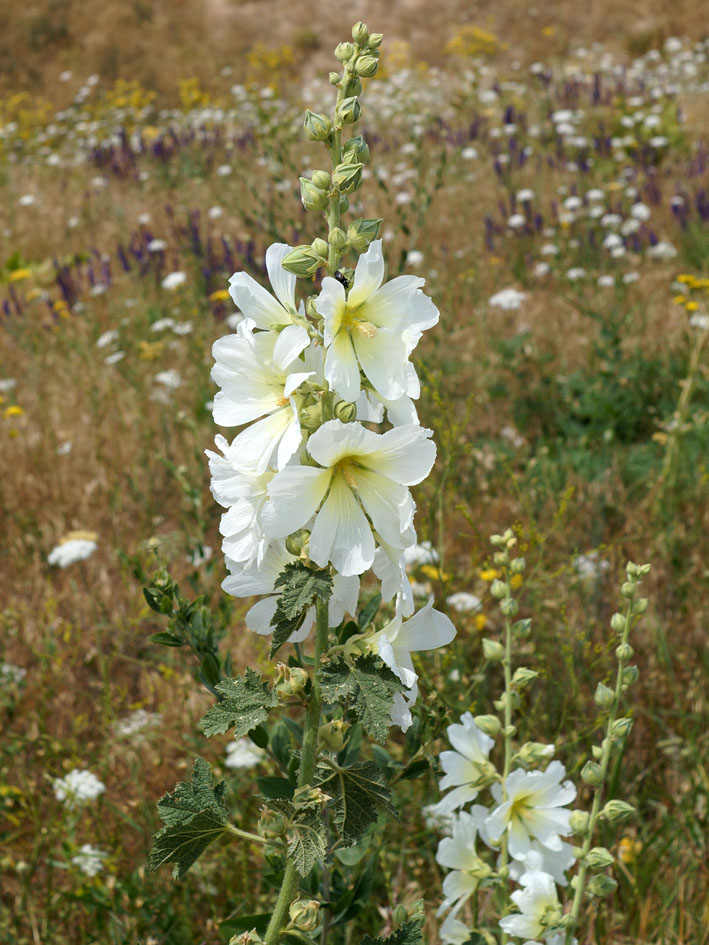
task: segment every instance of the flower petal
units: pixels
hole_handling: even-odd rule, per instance
[[[285,309],[295,311],[295,298],[296,276],[283,268],[282,261],[292,248],[289,244],[279,243],[270,245],[266,252],[266,266],[270,282],[277,297]]]
[[[345,576],[361,574],[371,566],[374,558],[375,544],[370,525],[349,487],[339,474],[332,477],[329,495],[316,518],[312,531],[309,545],[311,558],[323,568],[330,560],[338,572]]]
[[[353,309],[358,307],[368,300],[380,287],[384,278],[385,268],[381,240],[375,240],[370,245],[367,251],[359,257],[356,267],[352,286],[350,290],[347,302],[348,308]]]
[[[337,333],[327,351],[325,361],[325,377],[331,387],[344,399],[348,401],[355,401],[359,395],[360,387],[360,376],[359,367],[350,336],[346,331],[342,330]]]
[[[270,537],[284,538],[305,525],[316,511],[327,491],[332,475],[331,471],[310,467],[292,466],[285,468],[275,475],[269,484],[269,500],[263,510],[263,524],[265,533]]]

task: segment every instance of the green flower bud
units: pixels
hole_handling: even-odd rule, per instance
[[[508,551],[504,549],[504,551],[495,552],[493,555],[493,563],[502,566],[506,566],[509,562],[510,557]]]
[[[634,614],[642,614],[646,612],[648,608],[648,598],[639,598],[634,601],[632,606],[632,610]]]
[[[301,409],[299,416],[300,424],[307,432],[313,432],[319,428],[328,417],[324,417],[320,403],[315,403]],[[319,466],[311,457],[308,463],[305,459],[301,462],[306,465]]]
[[[229,941],[229,945],[263,945],[263,939],[253,928],[252,930],[232,936]]]
[[[505,726],[503,730],[504,735],[510,738],[515,736],[517,730],[515,724],[510,724],[509,726]]]
[[[498,718],[492,715],[479,715],[474,717],[475,724],[481,731],[489,736],[494,737],[501,731],[501,724]]]
[[[324,263],[327,259],[329,251],[329,247],[326,241],[320,238],[316,238],[311,245],[312,250],[318,255]]]
[[[341,214],[345,214],[349,208],[349,200],[345,194],[340,194],[339,202],[340,212]]]
[[[618,885],[615,879],[605,874],[597,874],[588,882],[587,890],[589,895],[598,898],[605,896],[615,891]]]
[[[343,96],[348,97],[358,97],[362,91],[362,80],[356,75],[350,72],[343,89]]]
[[[304,551],[307,553],[310,536],[310,530],[302,528],[287,537],[285,541],[286,548],[289,553],[299,558]]]
[[[328,801],[333,799],[320,788],[306,785],[296,789],[293,796],[293,804],[296,809],[306,808],[316,806],[323,806]]]
[[[515,616],[518,612],[519,608],[516,599],[509,597],[507,597],[500,601],[500,609],[504,616],[508,617]]]
[[[351,59],[355,52],[354,44],[350,42],[342,42],[337,45],[334,52],[335,57],[341,62],[346,62]]]
[[[533,767],[552,757],[554,752],[554,745],[537,742],[527,742],[522,746],[517,755],[524,767],[528,768]]]
[[[597,761],[601,760],[603,756],[603,748],[598,746],[593,745],[591,750],[593,758]]]
[[[505,647],[499,642],[484,638],[482,642],[483,648],[483,653],[486,660],[491,661],[499,661],[503,659],[505,654]]]
[[[328,196],[327,192],[319,188],[308,178],[300,177],[301,200],[305,209],[314,212],[321,211],[327,208],[328,204]]]
[[[332,179],[334,185],[340,192],[345,194],[353,192],[361,185],[363,164],[359,163],[351,164],[340,164],[333,170]]]
[[[289,910],[289,915],[291,923],[296,928],[302,931],[313,931],[317,926],[319,921],[318,916],[320,906],[318,902],[314,900],[302,900],[298,899],[291,903]]]
[[[365,163],[369,162],[370,152],[369,148],[363,136],[359,135],[350,138],[345,144],[343,148],[343,163]]]
[[[526,561],[524,557],[518,557],[512,559],[510,563],[510,570],[512,574],[519,574],[523,573],[526,567]]]
[[[530,618],[526,618],[513,623],[512,630],[513,634],[516,638],[523,639],[528,638],[531,633],[532,622]]]
[[[300,667],[290,667],[280,661],[277,665],[277,673],[275,685],[274,687],[279,696],[285,699],[296,698],[300,698],[303,694],[309,680],[309,676],[308,671]]]
[[[514,671],[511,683],[519,689],[525,688],[539,676],[538,672],[525,667],[520,667]]]
[[[311,176],[312,182],[319,190],[328,191],[331,185],[331,177],[329,172],[324,170],[314,170]]]
[[[304,127],[306,136],[309,140],[319,142],[326,142],[329,138],[332,132],[333,128],[330,118],[323,114],[313,112],[307,108],[304,123]]]
[[[609,800],[605,805],[602,811],[602,816],[611,823],[617,823],[622,822],[632,817],[635,813],[635,808],[631,805],[621,800]]]
[[[594,847],[589,852],[586,858],[587,865],[594,871],[606,869],[614,864],[614,856],[604,847]]]
[[[343,749],[347,740],[347,732],[349,728],[349,724],[342,720],[334,720],[320,726],[318,733],[318,739],[322,746],[328,750],[334,752],[338,752]]]
[[[333,71],[330,72],[328,77],[329,83],[336,86],[340,83],[341,77],[339,73]]]
[[[615,699],[615,695],[612,689],[600,682],[597,686],[594,697],[595,703],[601,708],[605,709],[610,708],[613,704]]]
[[[268,807],[264,806],[260,810],[260,815],[257,828],[259,835],[267,839],[275,839],[282,836],[285,832],[287,828],[286,819],[282,813],[270,810]]]
[[[621,613],[617,612],[612,615],[610,622],[611,629],[618,633],[622,633],[625,629],[626,623],[626,618]]]
[[[629,686],[635,684],[639,678],[639,671],[637,666],[633,665],[624,667],[622,674],[622,682],[623,686]]]
[[[621,587],[621,595],[627,599],[631,599],[634,595],[636,590],[636,584],[632,582],[625,582]]]
[[[340,227],[335,227],[328,233],[328,244],[334,248],[336,252],[341,253],[344,249],[347,243],[347,237],[344,231]]]
[[[632,658],[634,654],[634,650],[630,644],[626,643],[618,646],[615,652],[616,658],[620,661],[624,662]]]
[[[354,64],[354,69],[358,77],[368,78],[375,75],[378,67],[378,59],[371,55],[358,56]]]
[[[287,254],[282,261],[282,266],[288,271],[300,277],[305,277],[313,275],[322,263],[322,258],[315,252],[311,246],[305,245],[301,245],[296,247]]]
[[[352,38],[354,42],[360,45],[365,45],[369,38],[369,32],[367,27],[363,22],[359,21],[352,28]]]
[[[344,423],[350,423],[356,420],[357,412],[357,407],[355,403],[344,401],[339,401],[334,408],[334,417]]]
[[[611,732],[614,737],[621,738],[625,738],[631,731],[633,723],[632,719],[628,718],[620,718],[615,721],[612,726]]]
[[[490,590],[493,597],[500,599],[507,596],[507,588],[506,583],[496,578],[492,583]]]
[[[368,44],[370,48],[377,48],[381,45],[383,38],[383,34],[379,33],[370,33],[368,39]]]
[[[354,123],[359,119],[361,112],[361,107],[356,96],[351,95],[341,101],[337,109],[338,120],[344,124],[350,124]]]
[[[628,578],[638,580],[648,574],[651,568],[651,564],[637,565],[632,562],[628,562],[626,566],[626,571]]]
[[[396,927],[401,926],[409,920],[409,916],[407,908],[401,904],[397,904],[394,909],[392,915],[393,920]]]
[[[572,833],[578,836],[583,835],[587,832],[590,819],[590,816],[588,812],[581,810],[575,810],[571,812],[569,820],[569,825]]]
[[[602,782],[603,778],[601,766],[591,761],[587,761],[581,772],[581,777],[584,782],[592,786],[597,786]]]
[[[349,224],[347,231],[347,239],[350,246],[358,252],[365,252],[370,243],[378,237],[383,219],[379,219],[358,219]]]

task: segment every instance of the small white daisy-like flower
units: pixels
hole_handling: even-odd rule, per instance
[[[53,785],[55,796],[57,800],[64,803],[70,809],[75,809],[99,797],[105,790],[105,785],[89,770],[75,768],[64,777],[55,779]]]
[[[5,685],[16,684],[23,681],[27,673],[26,669],[6,662],[0,663],[0,686]]]
[[[120,737],[130,737],[139,735],[147,729],[152,728],[158,725],[161,719],[161,714],[148,712],[144,709],[140,708],[135,710],[125,717],[119,720],[114,724],[113,729],[116,735]]]
[[[247,738],[239,738],[229,743],[226,747],[226,752],[227,756],[224,763],[226,767],[234,769],[249,768],[253,767],[258,764],[266,757],[266,753]]]
[[[187,280],[186,274],[182,271],[173,271],[166,275],[161,282],[161,286],[168,291],[173,291],[185,284]]]
[[[482,608],[482,601],[475,595],[468,592],[461,591],[451,595],[446,599],[446,603],[458,613],[474,613],[479,612]]]
[[[106,852],[90,844],[84,844],[80,848],[77,854],[72,857],[71,862],[85,875],[91,879],[101,872],[104,866],[104,862],[108,855]]]
[[[169,389],[176,389],[181,386],[182,382],[180,374],[175,369],[169,369],[155,374],[155,382]]]
[[[519,309],[523,301],[527,298],[527,294],[514,288],[506,288],[496,293],[488,299],[488,305],[501,308],[506,311],[515,310]]]
[[[97,537],[95,533],[84,531],[73,531],[66,534],[55,548],[49,553],[47,560],[49,564],[65,568],[72,564],[89,558],[95,551],[97,547]]]

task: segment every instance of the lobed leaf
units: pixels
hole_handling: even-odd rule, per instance
[[[377,820],[382,812],[398,819],[398,813],[391,803],[391,793],[383,773],[374,762],[364,761],[347,768],[332,767],[325,764],[320,765],[318,771],[318,786],[333,798],[329,808],[333,822],[344,843],[348,846],[355,844]]]
[[[320,670],[320,682],[325,700],[330,703],[341,702],[348,702],[365,729],[370,735],[379,741],[385,741],[391,724],[391,715],[393,696],[397,693],[403,692],[405,688],[397,676],[374,655],[358,658],[354,663],[349,664],[343,660],[331,662]]]
[[[398,929],[386,938],[377,937],[373,938],[366,934],[361,941],[361,945],[420,945],[423,940],[422,936],[423,916],[416,916],[406,922]]]
[[[226,733],[233,726],[235,737],[243,737],[267,719],[269,709],[275,707],[278,702],[277,695],[269,689],[259,673],[247,667],[245,675],[223,680],[216,685],[217,692],[224,697],[221,701],[212,706],[202,718],[199,724],[206,736]]]

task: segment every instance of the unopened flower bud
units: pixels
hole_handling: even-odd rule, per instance
[[[256,930],[252,928],[252,930],[232,936],[229,941],[229,945],[263,945],[263,940]]]
[[[588,760],[581,771],[581,777],[584,782],[592,786],[596,786],[600,784],[603,778],[601,766],[596,763]]]
[[[505,649],[503,645],[497,641],[493,641],[485,637],[482,642],[483,648],[483,653],[486,660],[491,661],[499,661],[503,659],[505,654]]]
[[[367,42],[370,48],[377,48],[381,45],[383,38],[383,33],[370,33]]]
[[[633,602],[632,609],[634,614],[642,614],[646,612],[648,608],[648,598],[638,598]]]
[[[363,136],[357,135],[349,139],[343,147],[343,163],[361,163],[366,164],[370,156],[370,150]],[[377,221],[363,221],[371,223]],[[354,221],[356,223],[361,221]]]
[[[260,810],[260,815],[257,828],[259,835],[267,839],[275,839],[282,836],[285,832],[287,828],[286,820],[283,814],[277,811],[273,811],[264,805]]]
[[[339,73],[333,71],[329,73],[328,79],[329,83],[336,86],[340,83],[341,77]]]
[[[354,42],[360,45],[365,45],[369,38],[369,32],[367,26],[363,22],[359,21],[352,28],[352,38]]]
[[[318,733],[318,741],[328,750],[334,752],[338,752],[343,749],[347,740],[347,732],[349,728],[349,724],[342,720],[334,720],[320,726]]]
[[[587,888],[588,894],[594,897],[599,898],[614,892],[618,885],[615,879],[605,874],[596,874],[589,882]]]
[[[490,590],[493,597],[500,599],[506,597],[507,593],[507,588],[506,583],[498,579],[494,579],[492,583]]]
[[[618,633],[622,633],[625,629],[626,624],[626,620],[625,616],[618,612],[617,612],[612,615],[610,622],[611,629]]]
[[[328,195],[326,191],[316,187],[313,181],[307,178],[301,177],[300,180],[301,200],[305,209],[312,212],[316,212],[324,210],[328,205]]]
[[[314,900],[302,900],[298,899],[290,904],[289,913],[290,920],[293,926],[302,931],[313,931],[317,926],[319,921],[318,916],[320,906],[318,902]]]
[[[380,231],[382,219],[358,219],[349,224],[347,231],[348,244],[358,252],[364,252],[372,241],[378,237]]]
[[[321,260],[324,261],[328,259],[329,247],[326,241],[320,238],[317,238],[312,242],[311,247],[315,253],[317,253]]]
[[[588,812],[581,810],[575,810],[571,812],[569,820],[569,825],[572,833],[578,836],[583,835],[587,832],[590,819],[590,816]]]
[[[321,257],[315,252],[311,246],[305,245],[300,245],[291,250],[283,259],[281,265],[288,271],[300,277],[306,277],[314,274],[318,267],[323,263]]]
[[[636,590],[636,584],[632,582],[625,582],[621,587],[621,595],[627,599],[631,599],[634,595]]]
[[[349,208],[349,200],[345,194],[340,194],[339,200],[339,204],[340,210],[341,215],[345,214]]]
[[[360,78],[353,73],[350,73],[344,86],[343,91],[343,96],[348,97],[353,97],[355,98],[361,94],[362,90],[362,82]]]
[[[512,627],[513,635],[517,638],[524,639],[530,637],[532,622],[530,618],[525,618],[514,623]]]
[[[611,732],[613,736],[619,738],[624,738],[630,733],[633,723],[630,718],[621,718],[614,721]]]
[[[615,652],[616,658],[620,661],[624,662],[632,658],[634,651],[631,645],[627,643],[618,646]]]
[[[591,748],[593,758],[597,761],[601,760],[603,756],[603,748],[595,745]]]
[[[335,57],[341,62],[346,62],[350,60],[354,54],[355,51],[354,44],[350,42],[342,42],[337,45],[334,52]]]
[[[409,920],[409,916],[407,908],[402,904],[397,904],[394,909],[392,915],[393,920],[396,927],[401,926]]]
[[[502,551],[496,552],[493,555],[493,563],[503,566],[507,565],[509,562],[509,554],[506,549]]]
[[[637,665],[625,666],[622,673],[622,684],[625,686],[629,686],[635,684],[639,678],[639,671]]]
[[[309,679],[309,674],[304,668],[298,667],[290,667],[280,661],[277,665],[277,671],[276,682],[274,688],[279,696],[286,699],[294,698],[298,698],[302,696]]]
[[[333,185],[342,193],[352,193],[361,185],[363,164],[359,163],[341,164],[337,166],[333,172],[332,177]]]
[[[554,752],[554,745],[537,742],[526,742],[520,749],[517,756],[523,765],[528,768],[535,766],[552,757]]]
[[[347,237],[344,231],[338,227],[333,227],[328,234],[328,244],[334,248],[337,253],[341,253],[344,249],[347,243]]]
[[[586,858],[586,862],[590,868],[595,871],[606,869],[614,863],[614,857],[605,847],[594,847],[589,852]]]
[[[498,718],[493,715],[479,715],[474,717],[475,724],[481,731],[489,736],[494,737],[501,731],[501,724]]]
[[[356,73],[359,77],[368,78],[375,75],[378,67],[378,59],[371,55],[364,55],[358,57],[354,64],[354,68]]]
[[[621,800],[615,799],[607,802],[602,811],[602,816],[611,823],[617,823],[627,820],[635,814],[635,808],[628,803]]]
[[[319,142],[326,142],[329,138],[333,130],[330,118],[323,114],[313,112],[307,108],[304,123],[304,127],[306,136],[309,140]]]
[[[325,191],[329,190],[331,183],[331,177],[329,172],[324,170],[314,170],[311,176],[312,183],[318,188]]]
[[[510,563],[510,570],[512,574],[521,574],[524,572],[526,565],[526,561],[524,557],[518,557],[512,559]]]
[[[337,109],[338,120],[345,124],[350,124],[354,123],[359,119],[361,112],[361,107],[355,95],[351,95],[341,101]]]
[[[313,432],[319,428],[327,418],[324,418],[320,403],[315,403],[301,409],[299,416],[300,425],[309,432]],[[309,460],[301,460],[301,464],[315,466],[319,465],[316,461],[309,457]]]
[[[512,679],[512,684],[519,689],[525,688],[539,676],[538,672],[526,667],[520,667],[515,670]]]
[[[314,805],[324,806],[327,801],[332,800],[331,796],[326,794],[321,788],[306,785],[295,790],[292,800],[295,808],[310,807]]]
[[[517,602],[514,598],[506,597],[500,601],[500,609],[504,616],[509,617],[514,616],[518,613],[519,607]]]
[[[615,698],[614,691],[601,682],[597,686],[594,697],[596,704],[601,708],[605,709],[609,708],[613,705]]]
[[[334,408],[334,417],[344,423],[350,423],[356,420],[357,412],[357,406],[355,403],[346,401],[339,401]]]

